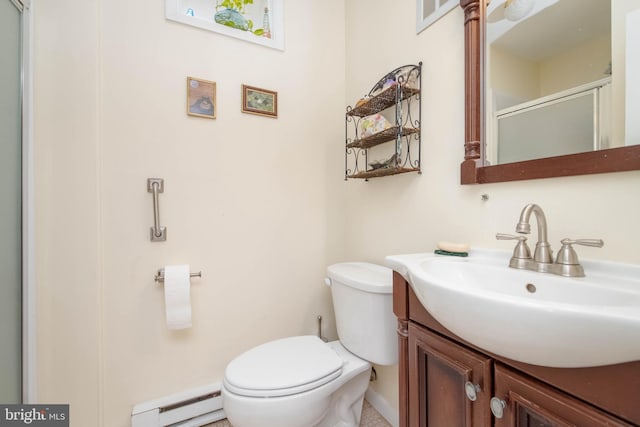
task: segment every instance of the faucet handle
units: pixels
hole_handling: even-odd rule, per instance
[[[605,243],[600,239],[577,239],[575,240],[566,238],[561,240],[562,246],[557,255],[554,268],[557,274],[568,277],[581,277],[585,276],[583,267],[580,265],[577,254],[573,248],[573,244],[596,247],[602,247]]]
[[[496,240],[519,240],[516,246],[514,249],[512,258],[523,259],[531,259],[531,253],[529,248],[526,242],[527,237],[520,235],[514,235],[502,233],[496,233]]]
[[[586,246],[597,247],[603,247],[604,243],[602,239],[577,239],[575,240],[566,238],[561,240],[562,246],[558,253],[556,260],[556,264],[569,265],[578,265],[579,263],[577,254],[572,246],[574,244]]]
[[[515,235],[503,233],[497,233],[496,235],[496,239],[499,240],[514,240],[525,241],[528,239],[524,236],[520,235]]]
[[[575,240],[566,238],[561,240],[561,242],[564,246],[566,244],[570,245],[575,244],[587,246],[598,247],[603,247],[604,243],[603,240],[599,239],[577,239]]]

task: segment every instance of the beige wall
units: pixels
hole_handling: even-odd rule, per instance
[[[342,258],[328,234],[342,226],[332,226],[329,211],[335,209],[328,187],[329,174],[341,175],[328,167],[327,154],[342,150],[344,99],[344,12],[342,2],[293,1],[285,4],[285,52],[274,50],[165,20],[163,1],[90,0],[85,2],[67,1],[35,2],[35,139],[37,163],[38,325],[38,400],[71,403],[72,426],[126,426],[134,404],[221,379],[227,361],[248,348],[277,337],[316,333],[316,315],[326,318],[325,333],[335,338],[329,291],[323,280],[326,265]],[[193,329],[171,332],[165,327],[162,286],[152,281],[156,270],[164,265],[186,263],[204,275],[192,285]],[[185,116],[185,91],[187,75],[217,81],[217,120],[209,120]],[[241,83],[278,91],[279,119],[274,119],[240,113]],[[160,195],[161,223],[168,227],[168,241],[151,244],[152,200],[145,187],[148,176],[165,178],[165,192]]]
[[[102,410],[101,399],[102,352],[101,237],[100,159],[98,102],[99,92],[98,81],[99,63],[96,51],[99,40],[95,19],[98,9],[95,1],[67,2],[38,2],[34,4],[34,122],[35,194],[37,310],[37,401],[51,403],[71,403],[71,417],[82,425],[98,425]]]
[[[540,79],[538,63],[534,61],[528,60],[511,54],[507,51],[496,46],[489,45],[490,53],[487,59],[487,67],[489,70],[489,85],[492,91],[494,91],[518,102],[524,102],[540,97]]]
[[[557,55],[533,62],[513,55],[502,49],[491,45],[491,67],[490,80],[492,89],[515,99],[530,100],[560,92],[607,77],[604,73],[611,59],[611,39],[607,35],[590,40],[575,48]]]
[[[546,58],[539,63],[540,87],[540,96],[545,96],[607,77],[605,73],[611,59],[611,36],[600,36],[585,43],[571,50],[552,57]]]
[[[359,260],[383,263],[385,255],[432,250],[438,240],[467,241],[473,246],[511,249],[511,243],[494,241],[495,232],[512,232],[520,209],[528,202],[540,203],[547,215],[553,247],[564,237],[599,237],[605,239],[605,248],[579,248],[580,256],[640,263],[634,224],[640,215],[639,172],[473,186],[459,186],[459,165],[463,155],[464,130],[463,15],[458,7],[419,35],[415,35],[415,3],[380,0],[287,1],[285,7],[286,37],[284,53],[165,21],[162,2],[110,0],[35,2],[35,135],[37,176],[38,384],[40,402],[71,402],[73,426],[125,426],[133,404],[220,379],[226,362],[245,349],[274,337],[315,332],[315,316],[333,317],[328,291],[322,282],[325,265],[334,261]],[[400,65],[423,61],[422,174],[407,174],[368,181],[344,181],[343,132],[344,108],[365,94],[382,74]],[[194,328],[174,333],[164,327],[162,287],[152,281],[157,267],[186,262],[205,276],[193,284]],[[184,93],[187,74],[218,82],[218,117],[215,121],[184,116]],[[278,120],[240,114],[240,83],[278,90],[280,105]],[[168,226],[168,242],[150,244],[151,199],[145,188],[146,177],[164,177],[166,188],[160,199],[163,225]],[[396,368],[381,368],[375,390],[397,406]],[[332,323],[326,331],[335,338]]]

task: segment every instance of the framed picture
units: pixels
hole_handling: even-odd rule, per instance
[[[215,119],[217,110],[216,103],[216,83],[211,81],[201,79],[192,77],[187,77],[187,114],[193,116]]]
[[[257,44],[276,49],[284,50],[283,18],[283,0],[165,0],[165,15],[167,19]]]
[[[277,92],[246,85],[242,84],[242,112],[272,117],[277,119],[278,111]]]
[[[416,33],[419,33],[428,27],[460,4],[460,0],[416,0],[416,13],[417,17],[416,26]]]

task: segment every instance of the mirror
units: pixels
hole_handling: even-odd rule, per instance
[[[613,104],[620,105],[619,99],[625,91],[613,91],[613,68],[620,69],[620,63],[612,64],[611,0],[518,0],[507,3],[499,0],[491,0],[486,9],[485,66],[485,165],[492,165],[583,152],[625,145],[623,132],[613,132],[611,116]],[[622,81],[618,72],[615,77],[618,84]],[[624,110],[623,98],[622,106],[615,109]]]
[[[612,0],[493,0],[487,4],[480,0],[459,0],[465,12],[466,74],[465,159],[461,166],[461,184],[484,183],[621,171],[640,170],[640,140],[636,120],[625,120],[625,115],[640,114],[632,104],[640,97],[631,78],[625,86],[625,71],[638,64],[637,53],[631,55],[632,59],[625,61],[625,51],[630,52],[638,43],[625,43],[627,39],[638,40],[637,35],[630,34],[638,25],[624,25],[624,21],[640,15],[640,0],[618,1],[612,9]],[[566,32],[556,34],[555,27]]]

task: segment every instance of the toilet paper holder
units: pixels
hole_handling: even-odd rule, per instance
[[[164,269],[162,269],[164,268],[158,269],[157,273],[153,279],[157,282],[164,282],[165,277],[164,274]],[[202,276],[202,271],[201,271],[194,273],[190,272],[190,277],[197,277],[201,278]]]

